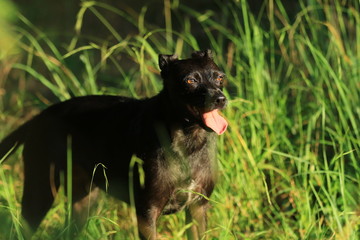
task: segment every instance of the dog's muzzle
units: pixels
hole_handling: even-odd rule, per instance
[[[219,135],[223,134],[226,130],[228,125],[227,121],[220,115],[218,110],[225,108],[227,104],[227,100],[220,90],[218,91],[214,91],[211,95],[206,98],[205,103],[205,108],[200,108],[193,106],[188,105],[189,111],[197,118],[201,119],[202,123],[208,128],[215,132]]]

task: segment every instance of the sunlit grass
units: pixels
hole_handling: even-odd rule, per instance
[[[75,28],[77,35],[60,45],[56,44],[23,17],[18,15],[23,27],[14,27],[19,39],[18,47],[23,51],[22,58],[7,62],[11,71],[19,77],[18,89],[7,89],[7,95],[0,95],[1,138],[22,121],[19,111],[28,106],[43,108],[51,103],[75,96],[94,94],[113,94],[137,97],[148,97],[157,93],[162,86],[157,65],[157,53],[177,53],[183,58],[188,57],[191,51],[209,47],[214,50],[215,60],[227,75],[226,94],[230,100],[229,105],[223,112],[231,127],[218,141],[219,181],[212,196],[207,236],[211,239],[358,239],[360,232],[360,151],[360,9],[358,3],[353,3],[351,8],[342,6],[338,0],[333,6],[312,1],[300,1],[300,11],[291,21],[280,0],[268,1],[257,17],[251,14],[245,1],[230,1],[217,12],[207,11],[197,12],[180,3],[171,5],[167,0],[163,27],[154,27],[146,24],[146,8],[139,10],[137,17],[103,3],[84,1],[77,17]],[[79,239],[135,239],[134,228],[130,223],[131,209],[113,199],[104,196],[91,215],[86,228],[79,233]],[[21,158],[18,151],[8,162],[2,163],[0,171],[0,216],[3,223],[0,227],[0,238],[17,239],[22,237],[19,219],[21,192]],[[64,203],[62,194],[37,233],[44,239],[67,238],[64,230],[67,207]],[[185,219],[184,213],[160,218],[159,231],[165,239],[184,239]],[[93,14],[108,30],[113,40],[101,39],[88,41],[81,33],[84,13]],[[132,36],[120,36],[103,13],[104,9],[115,14],[138,27],[139,34]],[[200,32],[207,39],[206,43],[198,42],[191,28],[190,21],[196,21],[201,28]],[[173,30],[171,18],[181,16],[183,20],[182,28]],[[27,93],[28,84],[38,82],[41,90]],[[125,67],[120,64],[124,58],[132,63]],[[103,80],[107,73],[111,78],[115,71],[116,77],[110,80]],[[78,61],[77,67],[71,66],[71,61]]]

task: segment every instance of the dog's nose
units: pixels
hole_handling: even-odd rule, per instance
[[[226,103],[226,99],[225,96],[218,96],[215,101],[217,106],[217,107],[221,108],[225,107]]]

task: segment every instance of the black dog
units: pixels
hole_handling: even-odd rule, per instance
[[[139,100],[115,96],[93,96],[79,97],[53,105],[17,129],[0,143],[0,159],[16,145],[24,144],[23,152],[25,175],[25,179],[22,203],[22,214],[32,228],[36,229],[51,206],[60,183],[59,178],[61,172],[67,173],[67,156],[71,145],[73,173],[73,202],[79,201],[88,194],[94,166],[100,162],[107,167],[106,174],[109,184],[108,193],[124,201],[129,201],[129,182],[133,187],[139,230],[142,236],[147,239],[156,239],[156,223],[159,215],[173,213],[185,208],[188,222],[195,220],[189,232],[195,240],[204,235],[206,224],[207,197],[211,196],[216,178],[216,134],[221,134],[226,130],[227,122],[218,113],[218,109],[224,108],[227,102],[221,90],[223,85],[224,76],[212,59],[211,50],[194,52],[191,58],[179,61],[175,55],[159,55],[159,62],[164,88],[158,95],[148,99]],[[142,166],[145,182],[141,184],[139,171],[134,171],[134,178],[129,180],[129,165],[133,154],[144,161]],[[94,183],[101,188],[105,189],[105,179],[103,174],[95,174]]]

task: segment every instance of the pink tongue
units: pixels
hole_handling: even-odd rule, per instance
[[[209,112],[203,113],[202,117],[204,122],[206,126],[210,128],[219,135],[223,134],[227,128],[228,124],[226,120],[224,118],[220,116],[217,109],[214,110]]]

